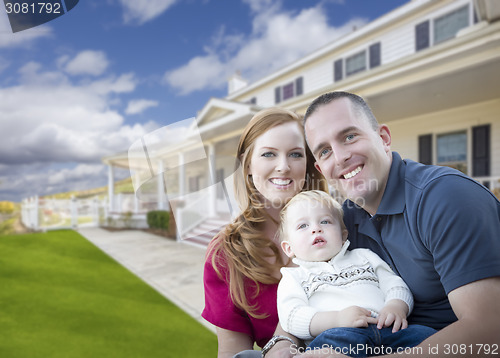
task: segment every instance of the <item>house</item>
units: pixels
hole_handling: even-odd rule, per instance
[[[153,167],[148,156],[150,176],[157,179],[155,184],[149,184],[151,198],[156,197],[156,206],[166,209],[165,188],[179,228],[178,238],[196,236],[204,231],[211,231],[227,221],[231,212],[237,212],[230,197],[230,178],[235,169],[234,155],[242,128],[259,109],[278,105],[303,114],[312,100],[323,93],[336,90],[345,90],[359,94],[366,99],[379,121],[388,125],[393,137],[392,148],[404,157],[430,164],[447,165],[457,168],[500,194],[500,3],[496,0],[413,0],[347,35],[255,82],[247,83],[238,73],[229,79],[228,94],[225,98],[211,98],[199,112],[183,143],[177,143],[175,150],[166,150],[171,155],[157,156]],[[102,159],[110,166],[110,212],[121,211],[114,203],[112,188],[114,166],[128,167],[127,155],[119,154]],[[205,158],[195,160],[191,158],[201,145],[206,153]],[[221,217],[214,225],[193,231],[209,219]],[[136,214],[141,212],[137,197],[134,206]],[[175,161],[175,165],[166,168],[165,161]]]

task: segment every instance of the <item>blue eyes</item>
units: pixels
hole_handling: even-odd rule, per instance
[[[300,152],[293,152],[289,154],[290,157],[295,158],[302,158],[305,156]],[[261,153],[261,157],[265,157],[268,158],[276,156],[277,155],[273,152],[266,152],[262,154]]]
[[[331,150],[330,146],[319,151],[319,158],[322,158],[328,155],[332,152],[332,148]],[[352,142],[356,139],[357,135],[358,134],[349,134],[344,137],[344,143],[348,143]]]
[[[328,154],[330,151],[329,149],[325,149],[320,152],[320,157],[322,157]]]
[[[327,219],[320,221],[320,225],[325,225],[332,224],[332,221]],[[310,225],[306,223],[304,223],[297,226],[297,230],[300,230],[308,227]]]

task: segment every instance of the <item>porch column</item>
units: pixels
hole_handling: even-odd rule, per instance
[[[164,178],[163,174],[164,170],[164,165],[162,159],[158,160],[158,169],[157,173],[158,177],[157,184],[157,195],[158,201],[157,206],[158,210],[164,210],[165,208],[165,201]]]
[[[113,166],[110,164],[108,167],[108,203],[109,213],[111,214],[114,210],[114,204],[113,206],[114,198],[114,173]]]
[[[209,191],[209,216],[213,217],[216,216],[217,194],[217,184],[216,173],[215,146],[212,142],[208,146],[208,151],[209,181],[210,185],[209,186],[210,190]]]
[[[184,153],[180,151],[179,156],[179,196],[183,196],[185,193],[185,165],[184,167],[185,162]]]

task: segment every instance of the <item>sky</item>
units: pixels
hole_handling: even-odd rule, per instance
[[[227,79],[237,71],[251,83],[291,63],[402,5],[410,0],[118,0],[81,0],[71,11],[45,24],[15,33],[11,30],[3,1],[0,5],[0,199],[19,202],[24,198],[76,190],[84,190],[107,185],[107,168],[102,162],[102,157],[127,150],[134,141],[161,127],[196,116],[211,97],[224,98],[227,94]],[[125,169],[116,173],[116,180],[131,176]]]

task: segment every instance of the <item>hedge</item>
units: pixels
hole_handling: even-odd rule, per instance
[[[168,230],[169,224],[169,211],[156,210],[155,211],[151,211],[147,213],[147,223],[150,229],[155,229]]]

